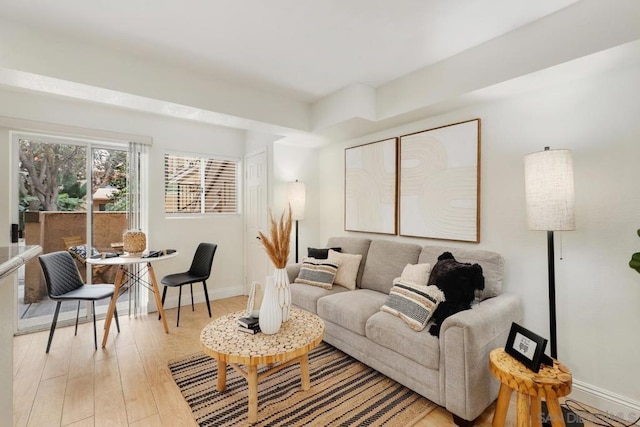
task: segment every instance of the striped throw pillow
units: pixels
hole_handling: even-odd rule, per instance
[[[295,283],[299,283],[317,286],[327,289],[331,289],[339,266],[339,261],[333,260],[320,260],[313,258],[304,258],[298,276],[294,281]]]
[[[444,294],[436,285],[426,286],[417,285],[411,282],[400,279],[396,279],[387,299],[381,310],[396,316],[403,320],[408,326],[417,331],[422,331],[429,321],[440,302],[444,301]]]

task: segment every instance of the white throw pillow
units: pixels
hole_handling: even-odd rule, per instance
[[[401,275],[400,279],[406,282],[410,282],[422,286],[426,286],[428,282],[431,269],[431,265],[428,263],[422,263],[420,264],[407,264],[404,269]],[[393,281],[395,282],[397,279]]]
[[[328,258],[329,261],[337,261],[339,265],[334,282],[334,284],[339,285],[351,290],[356,290],[356,280],[362,256],[361,254],[350,254],[338,252],[329,249]]]

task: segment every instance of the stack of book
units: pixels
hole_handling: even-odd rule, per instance
[[[238,319],[238,326],[240,330],[247,333],[254,334],[260,332],[259,322],[259,318],[249,317],[242,317]]]

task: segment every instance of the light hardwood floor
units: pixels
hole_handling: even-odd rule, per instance
[[[121,334],[112,329],[106,348],[94,351],[92,324],[88,323],[79,326],[78,335],[74,337],[72,327],[57,328],[49,355],[45,354],[48,331],[19,336],[14,339],[14,426],[172,426],[196,426],[188,406],[172,378],[167,366],[168,361],[199,351],[199,333],[209,321],[205,304],[197,304],[194,313],[184,306],[181,311],[180,328],[175,327],[176,309],[166,310],[171,333],[165,334],[155,315],[132,317],[120,316]],[[211,302],[212,314],[216,317],[246,308],[246,297],[234,297]],[[451,414],[439,407],[419,422],[420,427],[452,426]],[[481,415],[476,425],[480,427],[491,427],[493,404]],[[514,425],[515,408],[510,408],[507,425]],[[103,321],[98,323],[98,346],[101,338]]]

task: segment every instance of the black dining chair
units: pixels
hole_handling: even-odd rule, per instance
[[[112,297],[116,287],[112,284],[87,285],[83,282],[76,264],[70,253],[66,251],[58,251],[39,256],[39,261],[43,271],[49,298],[57,303],[50,331],[46,352],[49,353],[61,305],[65,301],[78,301],[78,304],[74,335],[77,335],[79,313],[81,301],[91,301],[92,305],[94,337],[94,346],[97,351],[97,337],[95,307],[95,301]],[[118,332],[120,332],[117,310],[114,310],[114,317]]]
[[[189,284],[191,292],[191,299],[192,311],[194,311],[193,287],[193,283],[203,282],[204,291],[209,317],[211,317],[211,311],[207,288],[206,280],[210,277],[213,259],[217,248],[217,244],[209,243],[200,243],[197,248],[190,267],[188,271],[180,273],[171,274],[163,277],[161,283],[164,285],[162,299],[163,308],[168,287],[179,287],[179,294],[177,318],[176,326],[179,326],[182,286]]]

